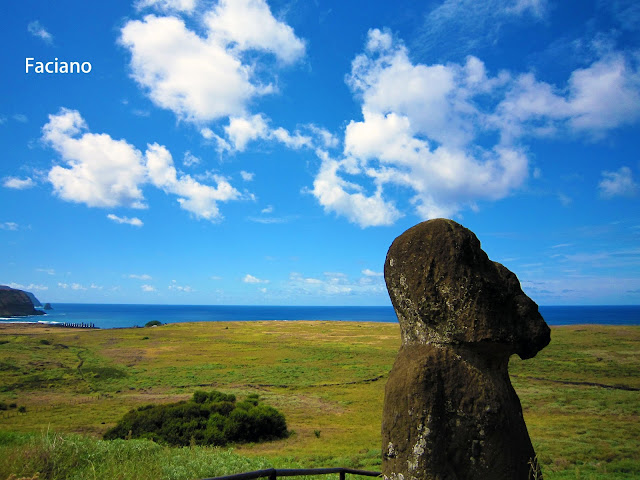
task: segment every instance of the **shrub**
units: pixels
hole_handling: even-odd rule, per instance
[[[145,327],[161,326],[162,324],[163,323],[157,320],[152,320],[154,321],[150,321],[145,324]]]
[[[171,404],[143,406],[127,412],[117,425],[105,433],[104,438],[108,440],[119,438],[138,438],[151,439],[158,442],[176,446],[203,445],[225,445],[229,443],[256,442],[284,438],[289,435],[284,415],[273,407],[261,404],[257,395],[251,395],[242,402],[236,403],[236,396],[214,391],[196,391],[191,400]]]

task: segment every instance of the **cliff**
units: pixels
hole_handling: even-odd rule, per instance
[[[30,297],[24,291],[10,288],[0,289],[0,317],[10,317],[36,315],[44,315],[45,313],[34,308],[34,305]]]

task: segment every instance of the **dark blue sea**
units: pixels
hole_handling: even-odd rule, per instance
[[[46,316],[29,317],[18,319],[0,319],[0,322],[26,322],[92,324],[99,328],[110,328],[143,327],[147,322],[156,320],[165,323],[216,321],[297,320],[353,321],[362,322],[398,322],[392,306],[370,306],[364,307],[342,306],[210,306],[164,305],[102,304],[61,304],[52,304],[53,310],[48,311]],[[539,310],[549,325],[597,324],[612,325],[640,325],[640,305],[638,306],[541,306]]]

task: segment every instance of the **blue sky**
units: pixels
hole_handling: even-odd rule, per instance
[[[391,241],[419,221],[442,216],[455,219],[476,233],[490,257],[517,273],[524,289],[538,304],[640,304],[640,8],[635,1],[468,0],[377,2],[223,0],[33,1],[3,4],[0,88],[0,283],[30,290],[45,302],[208,304],[389,305],[381,269]],[[35,62],[90,62],[90,73],[26,73],[26,58]]]

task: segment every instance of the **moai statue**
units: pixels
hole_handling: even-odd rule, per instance
[[[522,290],[516,276],[501,264],[491,261],[472,232],[451,220],[435,219],[414,226],[395,239],[388,252],[384,269],[387,288],[400,323],[402,343],[386,386],[382,425],[383,475],[391,480],[525,480],[542,478],[523,417],[520,401],[511,384],[508,372],[509,357],[514,353],[525,359],[533,357],[550,342],[550,330],[539,312],[537,306]]]

